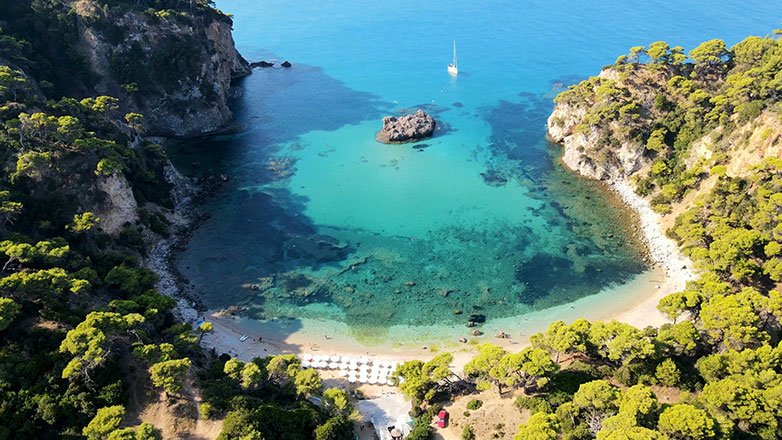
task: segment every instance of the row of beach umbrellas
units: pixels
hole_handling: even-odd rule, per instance
[[[365,356],[360,357],[342,356],[334,355],[330,356],[324,355],[305,354],[301,356],[301,367],[306,368],[338,370],[341,377],[345,377],[350,383],[364,383],[384,385],[389,383],[388,377],[394,372],[399,362],[377,359],[371,359]]]

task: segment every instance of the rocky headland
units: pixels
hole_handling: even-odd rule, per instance
[[[235,48],[231,33],[232,21],[228,16],[209,8],[194,9],[190,14],[120,8],[102,8],[95,2],[83,1],[69,10],[78,15],[75,48],[94,82],[83,87],[91,92],[118,97],[125,110],[143,114],[146,133],[152,135],[186,137],[219,131],[229,125],[233,116],[227,102],[233,95],[232,85],[235,80],[251,73],[249,65]]]
[[[383,119],[383,127],[376,135],[377,141],[388,144],[413,142],[428,138],[432,136],[436,127],[436,122],[433,117],[429,115],[422,110],[418,110],[414,113],[398,117],[392,116],[385,116]]]
[[[682,112],[681,121],[701,110],[692,106],[690,98],[727,84],[725,70],[705,73],[697,71],[709,81],[685,81],[697,67],[690,65],[672,65],[658,64],[646,66],[629,63],[619,63],[604,69],[599,75],[584,81],[559,95],[547,125],[549,137],[563,148],[562,162],[584,177],[604,181],[639,215],[641,228],[652,260],[671,276],[680,280],[679,286],[694,278],[692,262],[681,251],[678,244],[671,238],[671,231],[682,213],[690,209],[694,201],[710,193],[723,175],[741,177],[749,175],[755,167],[767,158],[779,157],[781,147],[774,140],[782,136],[782,128],[771,110],[759,112],[751,118],[736,114],[729,120],[723,117],[723,124],[699,125],[695,122],[681,129],[672,124],[672,112]],[[680,131],[675,138],[671,133],[674,126]]]

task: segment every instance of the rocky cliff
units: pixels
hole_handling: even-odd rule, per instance
[[[155,239],[155,233],[166,235],[173,205],[172,186],[166,177],[170,164],[158,138],[150,139],[150,135],[191,136],[214,132],[230,124],[232,115],[228,106],[234,80],[251,72],[245,60],[236,52],[231,34],[231,19],[202,1],[181,2],[162,0],[105,1],[97,0],[36,1],[22,0],[0,7],[0,90],[1,116],[6,125],[0,124],[3,176],[20,188],[18,199],[26,207],[19,215],[21,221],[32,226],[40,208],[49,211],[48,228],[65,229],[77,214],[91,211],[98,220],[95,229],[137,244],[144,238]]]
[[[570,168],[586,177],[598,180],[616,180],[626,178],[642,169],[649,161],[643,143],[624,135],[627,121],[602,119],[595,120],[593,115],[602,106],[596,90],[607,83],[615,85],[619,76],[615,70],[609,68],[604,70],[596,77],[578,85],[595,94],[591,96],[580,95],[581,99],[569,96],[567,92],[560,96],[552,113],[547,122],[549,136],[553,141],[563,146],[563,162]],[[610,149],[605,147],[610,143]]]
[[[231,33],[232,22],[229,17],[210,9],[197,10],[193,12],[165,10],[124,10],[120,8],[99,7],[94,1],[75,1],[72,9],[77,15],[78,50],[96,81],[93,88],[96,93],[120,97],[128,109],[144,115],[148,134],[172,136],[192,136],[219,130],[229,124],[233,117],[227,103],[232,95],[232,81],[251,73],[248,64],[235,49]]]
[[[650,54],[648,62],[630,61],[623,55],[616,64],[604,68],[599,75],[583,81],[557,96],[555,107],[547,123],[549,137],[563,147],[563,163],[585,177],[607,181],[631,183],[638,194],[647,198],[658,212],[666,214],[711,189],[720,175],[743,177],[767,157],[779,157],[782,132],[773,77],[778,51],[782,44],[771,38],[751,37],[728,51],[723,43],[706,46],[715,53],[693,50],[697,58],[685,63],[680,47],[675,55],[663,42],[656,43],[655,59]]]

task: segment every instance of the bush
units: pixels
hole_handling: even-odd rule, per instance
[[[552,409],[551,405],[544,399],[540,397],[520,396],[516,398],[515,404],[520,410],[527,409],[533,413],[537,413],[541,412],[546,413],[551,413]]]
[[[211,404],[204,402],[199,405],[199,414],[201,419],[207,420],[211,419],[214,414],[215,414],[215,410],[213,406]]]
[[[471,426],[467,425],[463,428],[462,432],[461,437],[462,440],[474,440],[476,439],[474,431],[473,431]]]
[[[337,416],[329,419],[323,424],[317,427],[315,431],[315,440],[352,440],[354,437],[352,424],[349,420],[342,416]]]
[[[481,400],[476,399],[472,399],[467,403],[466,408],[470,410],[475,410],[480,409],[483,403]]]
[[[431,439],[431,431],[430,427],[426,424],[418,422],[408,436],[406,440],[427,440]]]

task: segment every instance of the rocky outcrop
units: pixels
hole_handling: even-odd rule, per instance
[[[200,10],[192,14],[165,14],[142,11],[109,12],[110,17],[89,17],[96,12],[85,8],[82,14],[89,15],[78,21],[79,42],[77,47],[97,82],[91,85],[97,93],[120,97],[125,110],[144,114],[147,134],[186,137],[217,131],[226,126],[233,118],[227,102],[232,97],[232,81],[251,73],[249,66],[236,50],[232,39],[230,18],[213,10]]]
[[[585,132],[577,129],[587,112],[587,106],[567,103],[558,103],[547,122],[549,136],[553,141],[562,145],[563,149],[562,161],[570,168],[585,177],[600,180],[614,180],[626,178],[640,170],[650,162],[644,154],[645,149],[643,144],[630,140],[616,144],[609,150],[596,151],[594,147],[602,142],[602,138],[606,135],[600,127],[591,127]]]
[[[99,208],[95,214],[101,219],[99,225],[103,231],[109,234],[117,234],[127,224],[134,224],[138,219],[138,205],[133,193],[131,186],[125,177],[120,173],[116,173],[109,176],[98,179],[97,183],[97,187],[105,196],[103,202],[99,204]]]
[[[262,61],[255,62],[251,62],[249,65],[250,68],[264,68],[273,67],[274,63],[261,60]]]
[[[376,138],[379,142],[386,143],[399,143],[412,142],[427,138],[432,136],[436,127],[436,120],[422,110],[419,110],[415,113],[399,117],[387,116],[383,118],[383,128],[376,134]]]

